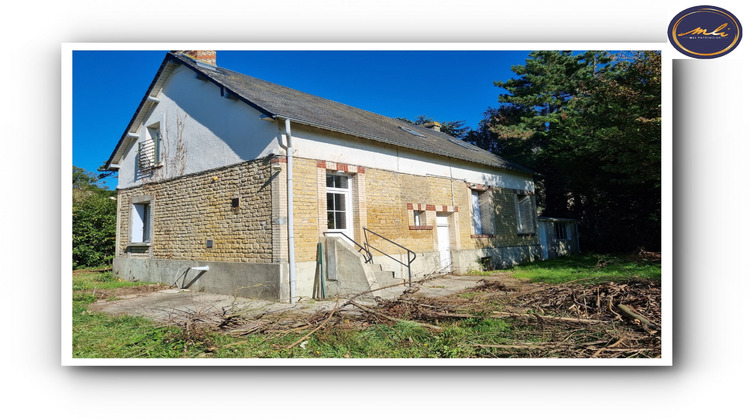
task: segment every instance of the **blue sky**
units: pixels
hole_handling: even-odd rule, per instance
[[[387,116],[413,119],[422,114],[439,121],[464,120],[469,127],[476,128],[486,108],[496,106],[501,89],[492,83],[514,77],[510,66],[523,63],[529,51],[217,51],[217,65],[299,90]],[[73,51],[73,165],[94,172],[111,154],[154,76],[167,51]],[[116,179],[106,181],[106,187],[115,189]]]

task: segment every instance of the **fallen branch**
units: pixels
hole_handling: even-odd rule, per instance
[[[347,302],[354,306],[364,311],[391,321],[394,322],[407,322],[407,320],[400,319],[388,316],[371,309],[365,307],[356,303],[356,302],[351,301]],[[441,327],[429,324],[408,320],[408,322],[413,322],[421,326],[432,329],[436,331],[442,331]]]
[[[507,345],[485,344],[470,344],[474,347],[487,348],[513,349],[522,350],[543,348],[558,347],[561,345],[558,343],[537,343],[539,344],[517,345]]]
[[[321,328],[331,319],[333,315],[343,307],[338,307],[338,299],[335,308],[333,308],[326,319],[314,329],[294,343],[286,347],[287,349],[291,349],[303,341]]]
[[[527,314],[508,312],[504,312],[494,311],[492,312],[499,315],[490,317],[493,318],[499,318],[499,319],[511,317],[516,317],[539,318],[552,321],[569,322],[579,323],[586,324],[607,324],[609,321],[601,320],[586,319],[576,318],[560,317],[548,316],[533,314]]]
[[[514,349],[523,349],[546,348],[580,348],[587,347],[598,344],[606,343],[606,341],[598,341],[578,344],[573,343],[557,342],[530,343],[526,344],[504,345],[498,344],[471,344],[471,346],[483,348],[491,348]]]
[[[651,348],[629,348],[617,349],[609,348],[605,348],[601,350],[607,352],[636,352],[653,351],[657,349]]]
[[[394,318],[388,317],[373,310],[368,309],[356,303],[354,300],[361,296],[372,293],[372,292],[398,286],[402,286],[402,284],[395,284],[371,290],[360,293],[352,297],[340,307],[338,304],[338,299],[335,307],[331,311],[326,319],[314,329],[294,343],[286,347],[287,349],[291,349],[309,337],[325,325],[332,317],[336,312],[341,311],[345,306],[352,305],[364,311],[373,313],[378,316],[398,322],[399,321],[404,321]],[[411,282],[414,284],[421,284],[433,279],[435,277],[431,276],[418,281]],[[417,324],[440,331],[442,331],[441,328],[433,325],[418,323]]]
[[[619,304],[617,308],[625,317],[632,320],[636,319],[640,322],[642,327],[648,331],[651,330],[660,330],[660,326],[654,323],[644,316],[635,311],[634,309],[627,305]]]

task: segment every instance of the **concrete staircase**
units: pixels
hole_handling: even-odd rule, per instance
[[[338,295],[344,297],[359,295],[366,299],[368,295],[362,295],[363,292],[372,291],[369,297],[390,297],[395,293],[401,293],[405,288],[405,280],[395,276],[395,272],[385,269],[379,264],[364,263],[363,255],[347,242],[338,237],[325,237],[325,249],[327,284],[328,295],[333,296]],[[394,286],[384,290],[378,290],[389,286]]]
[[[396,284],[404,284],[406,280],[399,278],[395,277],[395,272],[391,271],[384,270],[381,264],[368,264],[371,268],[377,282],[378,287],[383,287],[390,286]]]

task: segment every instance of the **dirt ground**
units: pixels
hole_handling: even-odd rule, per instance
[[[163,286],[145,285],[134,288],[96,291],[99,301],[89,306],[91,310],[112,314],[141,315],[163,323],[173,324],[186,328],[206,328],[237,336],[301,328],[311,329],[325,324],[329,327],[346,324],[347,328],[366,327],[373,324],[410,320],[439,331],[438,322],[482,318],[498,318],[528,326],[513,344],[491,346],[510,357],[660,357],[661,287],[650,280],[635,278],[625,283],[586,284],[566,283],[555,285],[529,282],[502,273],[490,276],[441,276],[415,283],[411,288],[404,286],[391,287],[384,298],[369,299],[364,296],[347,299],[331,299],[324,301],[302,299],[294,305],[167,288]]]

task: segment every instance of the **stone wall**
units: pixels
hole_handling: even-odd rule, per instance
[[[518,190],[469,184],[463,180],[445,177],[413,175],[338,162],[294,158],[295,207],[295,253],[298,262],[316,260],[316,243],[326,229],[326,200],[325,173],[331,171],[348,174],[352,181],[353,236],[357,242],[364,243],[361,227],[366,227],[400,244],[429,259],[438,250],[436,224],[437,215],[447,216],[449,221],[451,247],[453,251],[538,246],[537,235],[518,235],[515,195],[527,193]],[[471,192],[475,187],[491,191],[493,230],[482,235],[475,235],[472,221]],[[394,255],[404,253],[401,249],[370,234],[370,243],[387,253]],[[415,226],[414,211],[425,211],[422,226]],[[506,253],[483,251],[475,255],[492,255],[499,259]],[[281,181],[286,178],[285,158],[276,158],[282,162]],[[279,237],[286,241],[285,231],[281,231]],[[285,199],[281,199],[280,208],[285,208]],[[286,255],[281,255],[281,260],[286,262]],[[478,267],[474,261],[471,267]]]
[[[220,278],[221,273],[253,272],[253,264],[271,264],[273,276],[263,280],[263,296],[278,293],[282,301],[288,294],[288,274],[284,271],[288,260],[286,176],[287,165],[285,156],[276,156],[135,187],[118,190],[118,266],[131,273],[146,272],[157,281],[156,276],[169,277],[174,264],[168,264],[169,270],[154,271],[158,261],[200,261],[230,263],[246,263],[247,267],[208,272],[201,280],[201,287],[212,288],[219,284],[250,290],[251,277],[234,284],[235,279]],[[362,227],[366,227],[418,253],[413,271],[423,275],[433,272],[440,263],[436,223],[438,216],[448,216],[453,271],[461,273],[478,267],[481,258],[492,257],[499,266],[535,257],[539,239],[534,235],[518,235],[515,197],[523,191],[470,184],[463,180],[428,175],[422,176],[343,163],[294,157],[294,219],[297,292],[306,295],[313,285],[318,242],[327,229],[325,176],[331,170],[351,176],[353,235],[357,242],[364,243]],[[492,232],[475,235],[472,219],[471,191],[479,187],[492,194]],[[133,202],[150,204],[150,242],[132,243],[130,237]],[[403,250],[371,235],[370,243],[388,254],[404,259]],[[403,268],[397,265],[386,268],[404,279]],[[414,212],[425,212],[419,226],[414,222]],[[390,264],[385,256],[376,262]]]
[[[272,263],[272,196],[270,180],[270,162],[262,159],[164,181],[149,183],[139,187],[118,190],[118,257],[148,257],[159,259],[220,261],[225,262]],[[150,245],[134,245],[129,242],[133,200],[149,202],[151,209],[151,222]],[[207,241],[213,241],[212,246],[207,246]]]
[[[471,234],[462,236],[462,241],[465,248],[473,249],[507,247],[510,246],[527,246],[534,245],[539,243],[539,238],[534,234],[519,234],[518,229],[518,219],[516,205],[516,196],[525,192],[512,189],[494,187],[490,188],[492,207],[494,212],[493,219],[493,228],[490,233],[482,235]],[[471,233],[472,227],[472,221],[468,220],[467,227]],[[467,206],[471,192],[467,198]],[[466,183],[463,189],[468,189]]]
[[[491,247],[524,246],[538,243],[538,239],[533,235],[518,235],[515,195],[523,192],[517,190],[495,187],[479,186],[459,180],[439,177],[409,175],[389,171],[375,170],[368,170],[368,214],[369,228],[417,252],[427,252],[435,249],[434,231],[435,219],[438,213],[448,215],[453,226],[450,232],[456,236],[451,238],[454,249],[477,249]],[[490,191],[493,215],[492,230],[482,235],[476,235],[473,226],[471,200],[471,189],[481,187]],[[416,227],[413,218],[413,211],[425,211],[426,227]]]

